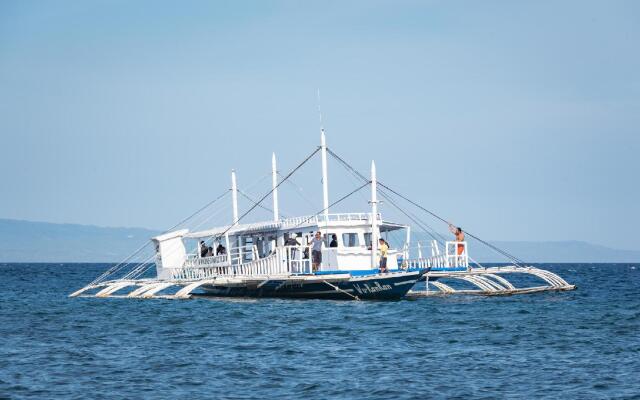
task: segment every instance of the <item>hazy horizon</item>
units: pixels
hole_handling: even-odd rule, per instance
[[[139,226],[111,226],[88,224],[64,223],[60,223],[44,221],[38,221],[18,219],[14,219],[0,218],[0,223],[7,221],[32,224],[50,224],[55,226],[66,225],[90,228],[113,230],[127,230],[144,231],[156,235],[166,231],[163,229],[157,229]],[[523,244],[550,244],[575,243],[581,243],[597,247],[604,247],[611,250],[631,251],[640,253],[640,251],[636,250],[618,247],[612,247],[604,245],[600,243],[578,240],[522,240],[512,239],[508,240],[489,238],[483,238],[495,244],[500,243]],[[431,236],[426,232],[419,230],[412,232],[412,241],[420,240],[426,245],[429,240],[430,242]],[[446,238],[450,236],[449,232],[441,231],[436,231],[436,233]],[[479,245],[485,252],[489,250],[472,239],[469,240],[474,243],[474,247]],[[150,239],[152,236],[143,239]],[[142,240],[140,244],[145,241]]]
[[[0,263],[25,262],[116,262],[125,259],[144,244],[148,245],[135,261],[142,261],[154,256],[150,238],[159,235],[161,231],[130,227],[103,227],[88,225],[64,224],[0,219]],[[640,261],[640,251],[608,247],[583,241],[509,241],[489,240],[492,244],[528,263],[636,263]],[[503,263],[508,260],[503,256],[470,238],[468,243],[473,260],[482,263]],[[429,234],[413,229],[411,234],[414,256],[417,256],[417,242],[421,243],[426,252],[432,238]],[[394,232],[385,237],[393,248],[401,248],[405,240],[405,232]],[[196,245],[193,241],[186,244],[188,248]],[[446,233],[439,232],[446,237]]]
[[[165,229],[229,188],[229,171],[237,169],[240,188],[255,198],[268,191],[271,153],[276,151],[280,171],[285,174],[320,144],[316,92],[319,87],[328,145],[365,174],[375,158],[380,179],[449,220],[488,240],[541,241],[577,240],[620,249],[640,250],[636,236],[623,231],[640,224],[640,190],[637,183],[640,116],[640,2],[565,1],[556,3],[401,1],[299,3],[293,2],[192,2],[185,4],[149,2],[4,1],[0,6],[0,126],[3,142],[0,152],[0,218],[59,223]],[[316,157],[280,191],[281,211],[286,216],[312,214],[321,208],[320,160]],[[354,181],[330,158],[329,185],[331,202],[353,189]],[[366,191],[333,211],[368,211]],[[232,216],[226,200],[209,224],[226,224]],[[383,214],[402,222],[402,217],[386,203],[381,206]],[[248,220],[269,218],[263,209]],[[444,232],[446,228],[433,221],[434,229]],[[240,197],[241,211],[250,204]]]

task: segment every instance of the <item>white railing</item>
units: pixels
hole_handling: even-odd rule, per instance
[[[304,216],[285,218],[281,220],[281,223],[283,227],[295,226],[300,225],[307,223],[312,224],[317,224],[318,218],[317,220],[317,215],[311,215],[307,216]]]
[[[432,269],[437,269],[448,268],[447,259],[445,256],[440,255],[427,258],[410,259],[405,261],[407,268],[416,269],[425,269],[427,268]]]
[[[285,260],[287,264],[287,272],[295,274],[308,274],[312,273],[311,255],[311,250],[310,246],[284,246],[285,256]]]
[[[258,260],[260,257],[256,244],[250,247],[242,246],[229,249],[225,249],[226,253],[215,256],[201,257],[197,254],[190,254],[184,264],[184,268],[192,268],[215,267],[231,264],[235,265]]]
[[[207,279],[219,276],[229,275],[230,266],[226,266],[190,268],[175,268],[171,269],[171,278],[181,280],[192,280]]]
[[[294,217],[282,219],[281,222],[282,226],[285,227],[300,225],[306,223],[318,225],[327,222],[363,221],[371,221],[371,213],[334,213],[327,216],[323,214],[307,216]],[[377,213],[377,218],[380,222],[382,219],[381,214]]]
[[[410,259],[405,261],[406,268],[417,268],[421,269],[425,268],[436,269],[461,268],[469,268],[469,260],[467,248],[467,242],[449,241],[445,243],[445,255],[437,254],[427,258]],[[460,249],[460,254],[458,254],[458,249]]]
[[[328,222],[332,222],[336,221],[340,222],[349,221],[371,221],[371,213],[334,213],[332,214],[328,214],[326,217],[322,214],[318,215],[318,223]],[[376,213],[377,220],[381,221],[381,213]]]
[[[457,268],[461,267],[468,268],[469,266],[468,259],[467,242],[447,241],[445,244],[445,254],[449,268]]]
[[[248,275],[252,276],[261,275],[273,275],[286,273],[286,263],[284,266],[277,250],[276,253],[264,258],[232,266],[229,268],[228,275]]]
[[[192,280],[205,279],[222,276],[263,276],[289,274],[310,274],[312,271],[312,266],[310,258],[310,250],[309,246],[286,246],[277,248],[273,253],[263,258],[247,262],[229,263],[226,255],[220,256],[195,259],[190,259],[186,261],[183,268],[177,268],[171,269],[171,273],[172,279],[179,279]]]
[[[190,257],[185,261],[184,268],[196,268],[207,267],[220,266],[220,265],[228,262],[228,256],[225,254],[222,255],[205,257]]]

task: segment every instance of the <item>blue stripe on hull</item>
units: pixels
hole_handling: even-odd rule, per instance
[[[380,269],[367,269],[365,270],[335,270],[319,271],[314,274],[317,275],[328,275],[345,274],[349,274],[352,276],[362,276],[375,275],[380,273]],[[389,272],[404,272],[398,269],[392,270],[390,268]]]

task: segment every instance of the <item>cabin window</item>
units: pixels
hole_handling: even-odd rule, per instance
[[[333,239],[332,239],[335,234],[336,236],[336,243],[337,241],[337,235],[334,233],[328,233],[324,235],[324,241],[325,247],[329,248]],[[336,247],[338,246],[333,246]]]
[[[365,246],[370,247],[371,247],[372,243],[372,235],[369,231],[369,233],[364,233],[364,236]]]
[[[347,247],[355,247],[359,246],[359,241],[357,233],[343,233],[342,236],[342,241],[344,246]]]

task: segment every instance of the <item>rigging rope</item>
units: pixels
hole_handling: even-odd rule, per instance
[[[216,235],[216,239],[220,238],[223,236],[238,223],[251,212],[263,201],[270,195],[283,183],[298,170],[312,158],[321,148],[319,147],[308,156],[300,163],[290,172],[274,187],[268,192],[255,204],[251,207],[239,217],[235,223],[231,225],[227,228],[220,234]]]
[[[231,207],[231,203],[229,205],[222,208],[213,214],[209,216],[194,226],[193,225],[192,230],[196,230],[203,225],[209,221],[214,217]],[[263,176],[248,186],[246,190],[249,190],[253,188],[259,184],[263,181],[269,176],[271,175],[270,173]],[[206,243],[209,239],[213,239],[211,238],[205,240]],[[238,188],[238,192],[242,191]],[[249,200],[253,201],[252,199]]]
[[[205,205],[195,212],[191,214],[191,215],[167,230],[163,233],[167,233],[170,231],[174,229],[178,226],[194,217],[198,214],[218,201],[231,191],[231,189],[228,189],[216,198]]]
[[[293,229],[307,222],[323,212],[328,209],[331,208],[336,205],[343,201],[352,195],[358,192],[363,188],[370,184],[372,182],[368,181],[367,182],[351,192],[343,196],[339,199],[328,205],[328,207],[324,208],[313,215],[307,218],[291,228],[289,229]]]
[[[464,232],[469,236],[512,261],[518,266],[521,264],[525,264],[523,261],[509,253],[485,241],[465,230]],[[378,181],[378,185],[386,189],[392,193],[439,220],[449,225],[451,224],[448,221],[410,199]],[[337,159],[340,163],[359,177],[364,180],[367,178],[334,152],[327,148],[327,152]]]
[[[425,233],[444,246],[446,239],[443,237],[426,223],[418,218],[415,214],[409,213],[396,204],[390,197],[381,190],[379,190],[382,197],[413,222]],[[358,178],[366,182],[368,182],[367,178],[334,152],[329,149],[326,150],[346,169]],[[434,233],[440,237],[441,241],[433,235]]]
[[[245,198],[252,203],[257,205],[264,210],[269,211],[267,212],[273,213],[273,210],[270,208],[259,203],[254,200],[248,195],[239,189],[238,188],[238,192]],[[282,217],[287,218],[283,215],[285,214],[280,213]]]
[[[289,185],[291,185],[295,190],[296,188],[296,194],[297,194],[310,205],[315,208],[317,204],[311,200],[303,193],[303,189],[298,185],[290,178],[286,181]],[[282,176],[278,171],[277,175],[281,178]]]
[[[145,273],[156,264],[151,261],[155,258],[155,254],[153,254],[129,272],[123,277],[120,279],[137,279]],[[192,229],[197,229],[226,209],[222,208],[215,212],[196,224]],[[266,174],[248,186],[248,188],[252,188],[264,181],[271,174]],[[188,217],[168,230],[174,229],[183,222],[187,221],[192,217]],[[191,215],[194,216],[212,204],[209,204],[197,212]],[[227,192],[223,193],[222,197],[230,191],[232,190],[230,188]],[[175,249],[169,252],[169,254],[174,254]],[[213,202],[217,201],[219,199],[214,199]]]
[[[490,248],[495,251],[506,257],[512,261],[518,266],[521,266],[518,264],[526,264],[521,260],[507,252],[483,240],[469,232],[465,230],[464,233]],[[377,183],[384,188],[413,205],[445,223],[450,225],[450,223],[444,219],[403,195],[392,189],[380,182]]]
[[[381,197],[382,197],[413,222],[422,229],[422,231],[430,236],[439,243],[444,246],[446,241],[447,240],[443,237],[426,223],[419,218],[414,214],[407,211],[403,209],[392,200],[384,191],[380,190]],[[438,237],[434,236],[437,235]]]
[[[93,285],[99,283],[107,277],[119,271],[123,268],[129,265],[128,261],[129,261],[152,243],[147,241],[145,244],[141,246],[121,262],[112,267],[88,284],[87,286]],[[172,230],[191,219],[218,201],[231,191],[228,189],[217,197],[203,206],[186,218],[177,223],[163,232],[163,234]],[[146,259],[142,264],[149,262],[153,257],[153,256]],[[137,266],[134,270],[138,268]]]

